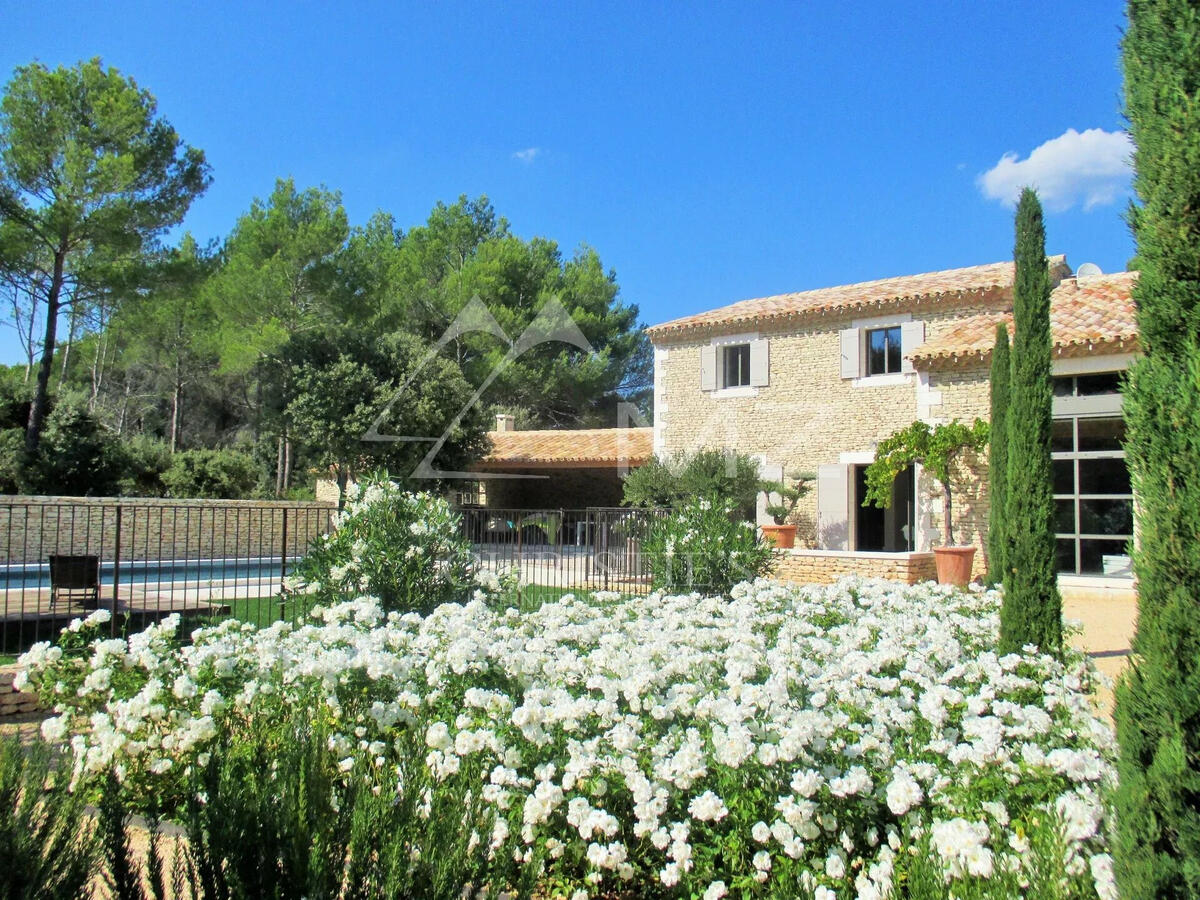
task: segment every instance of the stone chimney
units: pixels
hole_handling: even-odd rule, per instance
[[[515,431],[515,416],[511,414],[505,414],[501,413],[496,415],[496,422],[495,431],[500,432],[508,432]]]

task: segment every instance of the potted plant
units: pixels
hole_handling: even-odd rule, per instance
[[[864,504],[872,503],[881,509],[890,505],[892,484],[896,476],[910,465],[919,464],[941,484],[943,493],[943,517],[945,524],[945,540],[943,546],[934,549],[939,582],[964,585],[969,581],[976,548],[972,545],[956,545],[953,530],[952,507],[953,483],[960,457],[969,452],[979,452],[988,442],[989,424],[978,417],[971,426],[957,421],[933,426],[920,420],[893,434],[878,444],[874,461],[866,470],[867,495]]]
[[[766,512],[774,521],[773,525],[761,526],[764,537],[778,548],[787,549],[794,547],[797,525],[787,522],[799,500],[811,491],[814,476],[810,473],[794,473],[789,476],[781,474],[780,481],[762,481],[759,489],[767,494]],[[772,503],[771,496],[778,496],[778,501]]]

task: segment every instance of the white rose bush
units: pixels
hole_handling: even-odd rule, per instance
[[[75,789],[89,791],[115,776],[132,804],[181,819],[216,801],[212,767],[244,746],[287,748],[298,719],[325,760],[330,808],[345,816],[351,796],[379,800],[382,824],[372,854],[350,851],[348,859],[462,860],[454,889],[425,887],[425,893],[588,897],[1113,897],[1106,796],[1113,783],[1113,735],[1087,698],[1096,676],[1083,655],[996,654],[999,594],[849,578],[830,586],[794,587],[760,579],[719,596],[680,594],[566,596],[527,614],[478,600],[438,605],[426,615],[387,609],[368,595],[322,607],[305,624],[278,623],[263,629],[231,621],[181,637],[173,618],[124,640],[102,637],[98,620],[71,626],[58,647],[38,645],[23,657],[27,679],[56,709],[42,729],[49,739],[69,735]],[[244,779],[273,766],[246,763]]]

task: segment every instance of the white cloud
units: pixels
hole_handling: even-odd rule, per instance
[[[517,151],[512,154],[512,158],[526,164],[531,164],[541,152],[540,147],[531,147]]]
[[[1023,160],[1014,152],[1005,153],[994,167],[979,176],[978,184],[984,196],[1011,206],[1016,202],[1023,187],[1030,186],[1037,189],[1042,202],[1048,211],[1061,212],[1081,203],[1085,211],[1115,202],[1125,191],[1129,182],[1133,144],[1128,134],[1122,131],[1109,132],[1096,128],[1079,132],[1069,128],[1065,133],[1038,146]]]

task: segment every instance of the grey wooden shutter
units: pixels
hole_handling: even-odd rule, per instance
[[[841,375],[842,379],[857,378],[862,374],[860,359],[860,350],[861,342],[859,329],[853,328],[840,331],[841,351]]]
[[[717,388],[717,348],[713,346],[703,346],[701,350],[701,370],[700,379],[702,391],[711,391]]]
[[[901,372],[910,373],[914,371],[914,367],[909,355],[915,351],[925,340],[925,323],[921,321],[911,321],[901,325],[901,333],[902,355]]]
[[[849,550],[849,466],[840,464],[819,466],[817,481],[817,505],[818,509],[817,530],[818,545],[821,549],[836,550]]]
[[[750,386],[763,387],[769,385],[769,342],[765,339],[750,341]]]

